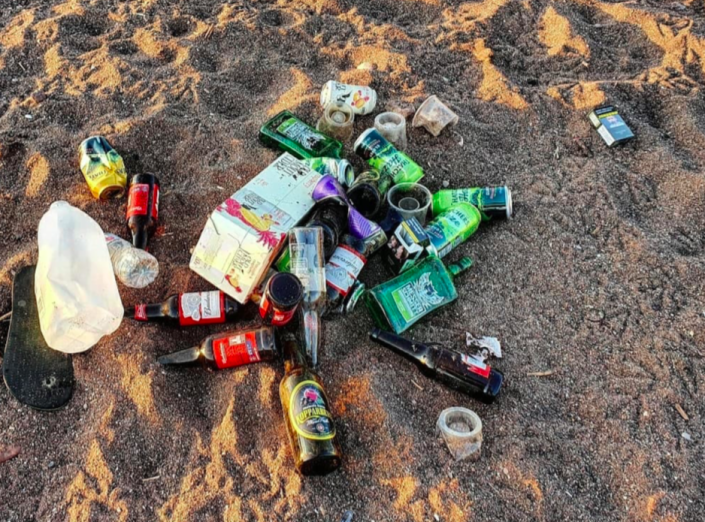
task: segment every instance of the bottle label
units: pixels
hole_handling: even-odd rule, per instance
[[[128,219],[133,216],[146,216],[150,212],[155,221],[158,219],[159,193],[159,186],[155,185],[151,208],[149,206],[149,200],[150,188],[149,184],[135,184],[130,186],[128,197],[127,211],[126,215]]]
[[[148,321],[147,313],[146,309],[147,305],[145,304],[139,304],[135,306],[134,317],[134,319],[140,321]]]
[[[430,276],[428,272],[421,275],[419,279],[410,282],[392,292],[392,297],[399,312],[406,321],[410,322],[424,315],[437,307],[445,301],[444,297],[438,292],[434,286]]]
[[[308,440],[329,440],[335,437],[336,431],[332,416],[329,408],[327,399],[320,385],[316,381],[307,380],[299,383],[294,389],[291,395],[289,407],[289,412],[291,423],[297,433]]]
[[[149,184],[135,184],[130,186],[128,198],[127,211],[127,216],[128,220],[131,216],[147,215],[149,210],[148,206],[149,200]]]
[[[452,250],[459,244],[466,240],[477,228],[480,220],[474,219],[474,214],[466,213],[463,208],[452,209],[444,213],[430,224],[426,229],[428,235],[432,244],[436,250],[439,258],[443,257]]]
[[[325,266],[326,280],[327,285],[339,292],[342,296],[347,296],[352,286],[357,279],[362,269],[366,263],[366,259],[355,250],[346,245],[339,245]]]
[[[464,354],[462,354],[461,357],[462,362],[467,366],[470,371],[481,376],[485,378],[489,378],[491,368],[481,360],[475,357]]]
[[[208,291],[210,292],[188,293],[184,293],[179,296],[179,321],[181,326],[209,324],[221,323],[225,322],[224,292],[218,291]]]
[[[256,332],[248,332],[240,334],[230,335],[213,340],[213,346],[214,358],[216,365],[219,369],[223,369],[258,362],[261,360],[257,345],[256,336]]]
[[[264,320],[272,308],[273,311],[270,323],[273,326],[282,326],[288,323],[292,318],[297,310],[298,306],[294,307],[292,310],[284,311],[277,309],[272,303],[269,297],[269,293],[265,292],[260,303],[260,315]]]
[[[159,202],[160,194],[160,190],[158,185],[154,185],[154,195],[152,203],[151,212],[152,217],[156,221],[158,220]]]
[[[289,118],[279,125],[277,131],[286,137],[306,148],[310,150],[315,150],[316,146],[325,139],[325,137],[312,129],[306,124],[293,118]]]

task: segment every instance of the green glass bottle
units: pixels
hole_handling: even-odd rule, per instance
[[[307,124],[288,111],[284,110],[265,123],[260,130],[259,136],[262,143],[267,146],[280,149],[290,153],[301,160],[315,157],[325,157],[340,158],[344,145],[339,141],[323,134]]]
[[[442,258],[458,245],[468,239],[478,228],[482,218],[480,212],[476,207],[469,203],[461,202],[453,206],[430,222],[425,231],[429,237],[430,243],[428,248],[429,252]]]
[[[433,215],[436,216],[448,210],[454,205],[460,202],[467,202],[477,207],[480,211],[483,221],[489,220],[493,218],[511,218],[513,210],[512,205],[512,194],[508,187],[505,186],[501,187],[467,188],[441,190],[434,194],[432,200],[432,207]]]
[[[366,303],[375,321],[380,328],[390,329],[399,335],[423,317],[458,298],[458,294],[453,283],[453,278],[470,267],[473,261],[465,256],[457,263],[446,268],[441,260],[435,256],[430,256],[422,262],[393,279],[370,290],[365,297]]]

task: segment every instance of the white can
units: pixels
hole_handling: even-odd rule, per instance
[[[322,108],[332,102],[339,102],[350,106],[355,114],[365,115],[371,113],[375,108],[377,101],[377,94],[375,90],[369,87],[345,84],[331,80],[326,83],[321,91],[320,102]]]

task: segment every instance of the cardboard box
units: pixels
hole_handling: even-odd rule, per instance
[[[210,216],[195,248],[190,263],[190,268],[212,284],[241,303],[246,303],[284,245],[288,231],[299,223],[315,204],[311,194],[322,176],[289,154],[285,153],[217,208]]]
[[[415,265],[417,262],[428,254],[427,248],[430,243],[429,237],[416,218],[412,218],[402,221],[390,238],[383,251],[385,260],[395,275],[405,271]]]

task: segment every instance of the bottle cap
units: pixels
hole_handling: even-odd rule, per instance
[[[279,309],[284,310],[290,310],[296,307],[302,299],[303,295],[303,288],[299,279],[294,275],[290,273],[278,273],[269,280],[267,287],[268,296],[274,306]]]

